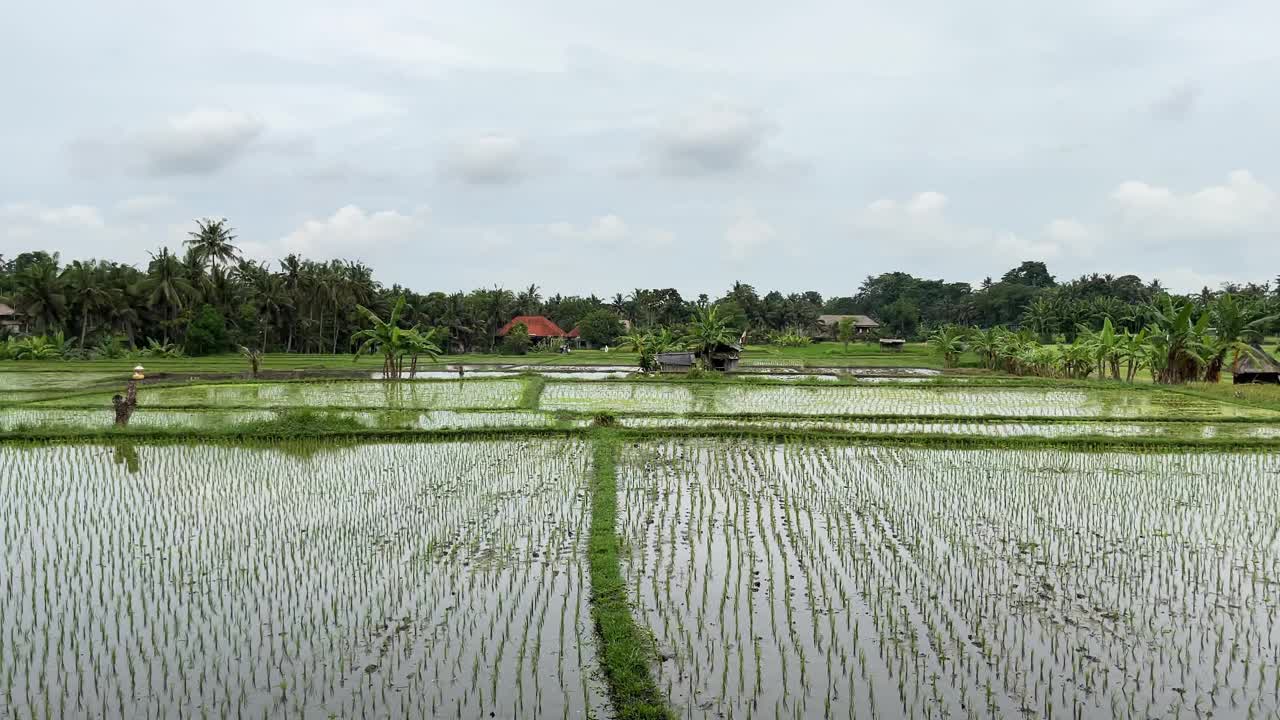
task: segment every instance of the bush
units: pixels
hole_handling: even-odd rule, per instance
[[[601,309],[590,312],[579,321],[578,326],[582,339],[594,346],[599,346],[615,344],[618,337],[624,334],[625,328],[617,315],[608,310]]]
[[[188,327],[185,346],[186,353],[193,356],[211,355],[227,351],[230,346],[225,320],[221,314],[210,305],[204,304]]]
[[[502,344],[502,350],[504,354],[521,355],[525,354],[529,349],[531,343],[531,339],[526,325],[521,323],[513,327],[504,338]]]

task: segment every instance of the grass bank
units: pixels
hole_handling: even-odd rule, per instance
[[[620,449],[619,435],[613,430],[598,428],[591,430],[593,445],[593,462],[591,496],[591,520],[588,550],[592,589],[591,610],[600,644],[599,654],[616,715],[619,720],[634,720],[672,717],[651,672],[651,664],[655,657],[652,638],[636,624],[630,606],[625,582],[621,572],[617,528],[617,483],[616,466]]]

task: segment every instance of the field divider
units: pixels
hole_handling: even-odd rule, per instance
[[[652,637],[635,622],[620,564],[620,539],[617,533],[617,463],[621,446],[619,433],[605,428],[596,428],[591,431],[593,454],[590,500],[591,516],[588,552],[591,582],[591,611],[600,646],[599,654],[616,716],[620,720],[665,719],[673,717],[653,676],[651,666],[656,657]]]

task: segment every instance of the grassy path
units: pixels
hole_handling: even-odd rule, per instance
[[[618,433],[598,427],[592,432],[593,452],[590,535],[588,549],[591,580],[591,610],[599,641],[599,653],[616,716],[620,720],[663,718],[672,717],[651,673],[650,664],[654,656],[651,638],[635,623],[621,571],[616,521],[617,513],[617,486],[616,465],[620,449]]]

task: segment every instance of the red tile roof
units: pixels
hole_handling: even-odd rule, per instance
[[[518,324],[524,324],[528,330],[530,337],[565,337],[566,333],[552,321],[543,316],[516,316],[498,331],[498,336],[505,336]]]
[[[573,338],[579,338],[581,334],[579,327],[575,326],[568,334],[567,337],[572,339]]]

